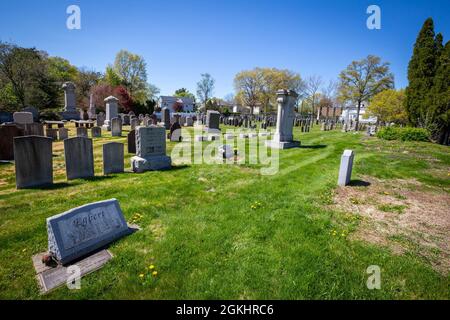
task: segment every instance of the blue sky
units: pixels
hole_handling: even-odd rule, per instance
[[[116,53],[121,49],[126,49],[143,56],[147,62],[149,82],[159,87],[162,94],[171,94],[178,88],[185,87],[194,92],[201,73],[209,72],[216,80],[215,96],[221,97],[233,92],[233,78],[238,71],[255,67],[268,67],[287,68],[300,73],[304,77],[315,74],[322,76],[324,80],[336,79],[340,71],[352,61],[373,54],[381,56],[383,60],[390,61],[398,89],[407,85],[407,66],[415,39],[425,19],[430,16],[434,18],[436,31],[444,33],[444,40],[448,42],[450,35],[450,0],[371,1],[359,0],[336,1],[326,0],[309,1],[297,0],[268,1],[264,0],[125,0],[43,0],[35,1],[15,0],[11,1],[0,1],[0,39],[28,47],[36,47],[46,51],[51,55],[64,57],[76,65],[104,71],[106,65],[113,62]],[[372,4],[380,5],[382,24],[381,30],[369,30],[366,26],[366,8]],[[82,30],[70,30],[66,29],[66,8],[73,4],[80,6]]]

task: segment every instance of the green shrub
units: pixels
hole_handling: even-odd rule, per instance
[[[377,133],[377,137],[386,140],[392,140],[413,141],[429,141],[430,134],[426,129],[409,127],[387,127],[382,129]]]

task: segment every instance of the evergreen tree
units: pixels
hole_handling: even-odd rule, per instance
[[[442,54],[440,56],[434,80],[434,85],[432,91],[432,100],[433,114],[435,115],[434,124],[435,124],[432,131],[433,138],[438,142],[442,144],[449,144],[450,134],[450,40],[442,50]]]
[[[425,22],[417,38],[414,48],[413,55],[409,63],[408,70],[408,76],[409,84],[406,90],[406,108],[408,112],[410,122],[416,126],[428,127],[430,123],[430,93],[433,86],[433,82],[435,74],[438,55],[438,48],[437,41],[442,40],[442,36],[438,36],[435,40],[434,24],[432,19],[428,18]]]

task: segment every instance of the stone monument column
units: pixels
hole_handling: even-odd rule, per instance
[[[76,87],[74,83],[72,82],[65,82],[62,87],[64,91],[65,95],[65,104],[64,111],[60,113],[62,114],[61,115],[64,120],[80,120],[80,116],[76,109],[76,95],[75,91]]]
[[[104,130],[111,131],[111,122],[113,118],[117,118],[118,116],[118,101],[119,101],[116,97],[112,96],[109,96],[104,100],[106,104],[106,118],[103,127]]]
[[[292,148],[300,146],[300,141],[293,141],[293,129],[295,114],[294,112],[295,102],[298,95],[295,91],[289,90],[278,90],[277,93],[277,99],[278,107],[277,122],[276,131],[274,137],[272,141],[267,141],[266,143],[270,148],[285,149]]]
[[[89,117],[90,120],[95,119],[96,119],[96,110],[95,105],[93,99],[93,94],[90,94],[90,101],[88,113]]]

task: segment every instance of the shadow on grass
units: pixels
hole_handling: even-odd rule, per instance
[[[298,148],[309,149],[322,149],[327,147],[327,145],[302,145]]]
[[[31,187],[29,187],[21,189],[22,190],[56,190],[68,187],[73,185],[66,182],[60,182],[58,183],[57,183],[46,185]]]
[[[78,179],[82,181],[93,182],[107,180],[112,179],[116,177],[115,174],[110,174],[112,175],[99,176],[84,178],[83,178]]]
[[[172,168],[170,169],[167,170],[169,171],[174,171],[186,169],[190,167],[189,165],[175,165],[177,166],[172,166]]]
[[[5,165],[9,165],[14,164],[14,162],[12,159],[11,161],[7,160],[1,160],[0,162],[0,166]]]
[[[366,181],[358,180],[351,180],[349,184],[348,185],[348,186],[361,187],[367,187],[371,185],[371,183]]]

